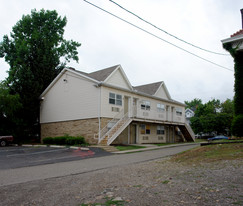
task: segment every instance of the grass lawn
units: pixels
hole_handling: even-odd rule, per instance
[[[207,142],[207,139],[195,139],[195,141],[196,143]]]
[[[131,150],[136,149],[147,148],[145,146],[141,146],[131,145],[120,145],[118,146],[114,146],[120,151]]]
[[[172,161],[184,163],[189,164],[194,164],[219,161],[221,160],[225,160],[242,159],[243,157],[243,144],[241,143],[236,143],[234,144],[221,144],[211,145],[200,147],[194,148],[194,149],[183,152],[172,157]]]

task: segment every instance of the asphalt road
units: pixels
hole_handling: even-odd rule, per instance
[[[12,169],[4,169],[0,170],[0,186],[9,185],[37,180],[52,178],[60,177],[91,172],[92,171],[100,170],[117,166],[122,165],[134,164],[136,163],[143,162],[160,158],[176,154],[183,151],[199,146],[197,145],[181,145],[183,146],[168,148],[163,148],[155,150],[134,153],[126,154],[120,154],[104,156],[100,157],[88,158],[79,160],[49,164],[40,165],[28,167],[24,167]]]
[[[22,167],[26,167],[39,165],[50,164],[61,162],[65,162],[84,159],[86,158],[97,157],[108,155],[111,154],[99,148],[91,148],[87,150],[78,149],[64,148],[41,147],[0,147],[0,170],[7,169],[13,169]]]

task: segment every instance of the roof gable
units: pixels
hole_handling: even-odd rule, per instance
[[[153,95],[155,94],[162,82],[157,82],[155,83],[154,83],[143,85],[138,86],[134,87],[133,88],[138,91],[146,94]]]
[[[42,93],[40,96],[41,99],[54,85],[62,76],[64,74],[67,72],[71,72],[71,73],[79,76],[88,80],[89,81],[96,83],[98,83],[98,81],[94,79],[89,77],[87,73],[75,70],[76,69],[70,68],[64,68],[56,77],[49,85]]]
[[[159,82],[157,82],[149,84],[137,86],[133,88],[138,91],[139,92],[140,92],[154,96],[165,99],[171,99],[170,95],[163,81]]]
[[[166,86],[164,82],[163,81],[154,95],[155,96],[165,99],[169,99],[167,100],[171,99],[171,97]]]
[[[133,88],[126,75],[124,71],[120,65],[104,80],[104,84],[105,83],[119,87],[127,89],[132,90]]]
[[[192,114],[195,114],[194,111],[189,108],[188,107],[185,111],[185,113],[189,113],[188,112]]]

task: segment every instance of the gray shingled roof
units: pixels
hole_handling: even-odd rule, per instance
[[[138,86],[134,87],[133,88],[138,91],[146,94],[153,95],[155,94],[159,87],[163,82],[158,82],[154,83],[143,85]]]
[[[68,69],[72,69],[81,74],[89,77],[98,81],[104,81],[116,68],[120,65],[117,65],[104,69],[90,73],[87,73],[73,69],[74,68],[70,68]]]
[[[75,71],[80,73],[86,76],[101,82],[105,80],[119,65],[117,65],[97,71],[91,73],[87,73],[76,70]],[[142,85],[134,87],[132,88],[135,90],[139,92],[146,93],[144,94],[154,95],[159,88],[163,81],[161,81],[159,82],[152,83],[150,84]],[[71,68],[69,69],[74,69],[72,68]]]
[[[116,68],[120,65],[117,65],[104,69],[97,71],[87,74],[89,77],[99,81],[104,81]]]

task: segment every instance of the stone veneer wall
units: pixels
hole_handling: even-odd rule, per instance
[[[53,137],[62,136],[66,134],[70,135],[71,136],[83,136],[88,143],[91,144],[96,144],[98,143],[98,139],[94,138],[94,134],[98,134],[99,124],[98,118],[93,118],[91,119],[75,120],[59,122],[49,123],[45,123],[41,124],[41,139],[45,138],[46,137]],[[105,127],[111,119],[109,118],[101,118],[101,129]]]
[[[92,119],[76,120],[59,122],[49,123],[45,123],[41,124],[41,139],[45,138],[46,137],[53,137],[62,136],[66,134],[70,135],[71,136],[83,136],[88,143],[91,144],[97,144],[98,140],[94,138],[94,134],[98,134],[99,123],[98,118],[94,118]]]

